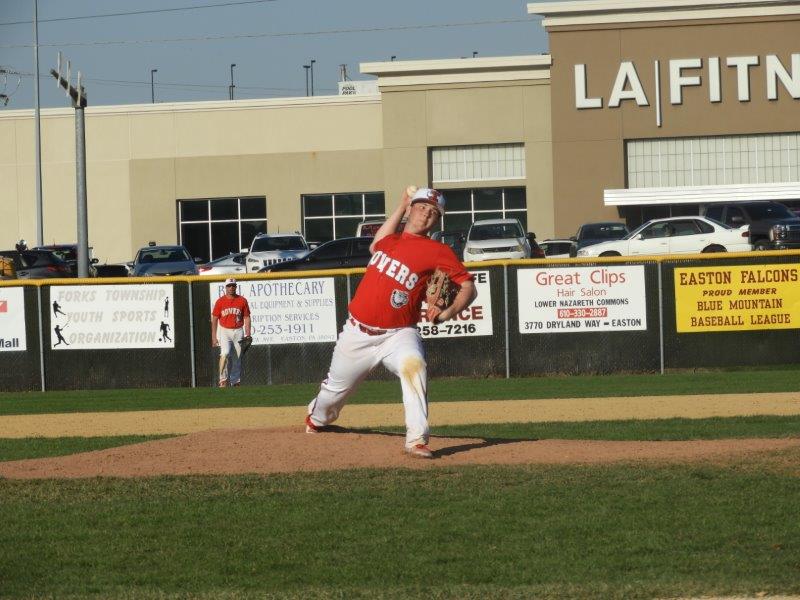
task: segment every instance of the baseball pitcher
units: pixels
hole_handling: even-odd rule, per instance
[[[319,393],[309,405],[306,426],[307,433],[317,433],[336,420],[348,397],[373,368],[381,363],[400,379],[406,420],[405,451],[414,458],[432,458],[433,454],[427,446],[429,439],[426,365],[421,337],[416,327],[420,319],[422,303],[429,291],[429,280],[437,270],[445,272],[449,280],[433,287],[440,289],[458,288],[451,303],[430,298],[427,318],[434,322],[446,321],[471,304],[478,294],[470,275],[448,245],[429,239],[428,235],[444,213],[445,199],[437,190],[408,186],[398,207],[377,232],[370,248],[372,255],[364,276],[349,306],[350,313],[336,344],[327,378],[321,384]],[[399,224],[407,212],[407,222],[403,233],[395,233]]]
[[[251,321],[249,305],[246,299],[237,293],[237,282],[233,277],[225,280],[225,294],[217,300],[212,311],[211,322],[211,347],[220,346],[219,373],[219,387],[225,387],[229,385],[235,387],[240,385],[241,375],[241,359],[243,352],[243,341],[251,338]]]

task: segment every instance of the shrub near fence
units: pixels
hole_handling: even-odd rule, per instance
[[[800,282],[751,285],[745,292],[735,289],[743,268],[752,282],[776,272],[797,277],[800,252],[761,252],[757,253],[597,259],[573,259],[494,262],[473,265],[481,292],[472,310],[445,326],[422,322],[430,376],[505,377],[567,373],[658,372],[666,369],[791,364],[800,362]],[[58,280],[0,283],[0,339],[4,368],[0,374],[2,391],[193,386],[215,385],[218,351],[210,347],[210,312],[220,281],[202,277],[169,277],[156,279]],[[250,301],[258,306],[259,328],[245,362],[244,384],[316,382],[324,378],[336,336],[347,318],[347,304],[364,270],[349,270],[241,277],[241,291],[260,290]],[[722,299],[756,299],[755,303],[779,305],[791,322],[756,326],[746,319],[742,327],[726,331],[702,326],[680,332],[677,322],[688,314],[732,315],[742,303],[701,305],[691,294],[696,293],[733,294]],[[732,272],[733,284],[698,284],[693,292],[682,285],[676,291],[675,278],[688,270],[714,274],[717,280]],[[289,337],[271,335],[268,323],[293,323]],[[315,289],[313,298],[291,298],[285,290]],[[752,309],[756,321],[765,319],[769,310]],[[12,345],[24,329],[24,350]],[[305,330],[315,331],[316,341],[304,341]],[[65,342],[59,344],[55,326],[59,326]],[[389,376],[379,368],[374,377]],[[58,315],[52,302],[61,300]],[[585,302],[573,302],[584,293]]]

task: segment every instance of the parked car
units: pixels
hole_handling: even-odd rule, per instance
[[[735,229],[724,224],[699,216],[656,219],[647,222],[621,240],[610,241],[596,244],[578,250],[578,257],[693,253],[750,251],[752,247],[749,241],[749,233],[746,225]]]
[[[38,246],[32,249],[50,251],[67,263],[73,276],[77,276],[78,272],[78,248],[77,244],[54,244],[52,245]],[[92,256],[92,247],[88,247],[89,257],[89,263],[88,275],[91,277],[97,277],[97,272],[95,265],[100,261]]]
[[[595,222],[584,224],[580,226],[575,236],[570,239],[574,242],[571,252],[571,256],[577,256],[577,253],[581,248],[602,242],[621,239],[630,233],[629,229],[624,223],[614,222]]]
[[[538,244],[546,258],[568,258],[575,255],[574,252],[575,242],[569,239],[547,239]]]
[[[359,223],[356,229],[355,236],[360,237],[374,237],[378,230],[384,223],[386,219],[375,219],[371,220],[366,220]],[[397,233],[402,232],[405,226],[406,220],[402,219],[396,230]]]
[[[459,260],[463,260],[464,245],[466,240],[466,232],[459,230],[453,230],[449,231],[438,231],[431,234],[431,239],[441,242],[451,247],[451,248],[459,259]]]
[[[125,264],[95,264],[96,277],[104,278],[105,277],[126,277],[130,275],[130,268]]]
[[[288,233],[284,234],[259,234],[252,241],[246,260],[247,273],[257,272],[264,267],[278,263],[303,257],[307,255],[312,248],[300,233]]]
[[[366,267],[371,257],[369,248],[374,238],[370,236],[342,238],[330,241],[321,245],[302,258],[286,261],[264,267],[258,272],[275,272],[337,268],[351,268]]]
[[[749,225],[750,241],[756,250],[795,249],[800,249],[800,218],[787,207],[781,203],[770,201],[751,201],[753,202],[716,203],[707,207],[705,211],[706,217],[733,227],[738,227],[745,224]]]
[[[179,245],[175,246],[150,246],[142,248],[138,251],[135,259],[131,265],[131,276],[157,276],[180,275],[197,275],[197,269],[196,262],[201,262],[201,259],[193,259],[185,247]]]
[[[525,233],[518,219],[491,219],[473,222],[466,237],[463,260],[469,262],[503,259],[544,258],[544,254],[537,244],[533,233]]]
[[[241,252],[239,253],[231,253],[225,256],[216,259],[202,265],[198,266],[198,275],[216,275],[246,273],[245,261],[246,253]]]
[[[13,266],[13,277],[19,279],[65,278],[74,276],[69,265],[53,252],[48,250],[0,250],[0,257],[4,257],[4,272],[10,272],[9,261]],[[10,274],[6,276],[11,278]]]

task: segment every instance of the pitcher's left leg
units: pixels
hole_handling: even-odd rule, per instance
[[[392,336],[385,345],[386,353],[383,357],[383,363],[389,370],[400,378],[403,395],[403,399],[407,432],[406,437],[406,448],[412,448],[418,444],[427,445],[429,437],[427,391],[427,367],[421,338],[415,328],[404,328]]]

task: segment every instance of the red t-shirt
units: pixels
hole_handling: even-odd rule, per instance
[[[226,295],[222,295],[216,302],[212,311],[212,315],[218,317],[220,326],[230,329],[235,329],[243,327],[244,321],[244,317],[250,315],[249,305],[246,299],[238,294],[231,299]]]
[[[438,267],[447,272],[453,282],[459,285],[472,278],[449,246],[428,237],[405,233],[387,235],[378,242],[364,275],[349,306],[350,312],[354,318],[366,325],[378,328],[394,328],[414,326],[420,321],[420,311],[428,281],[434,270]]]

